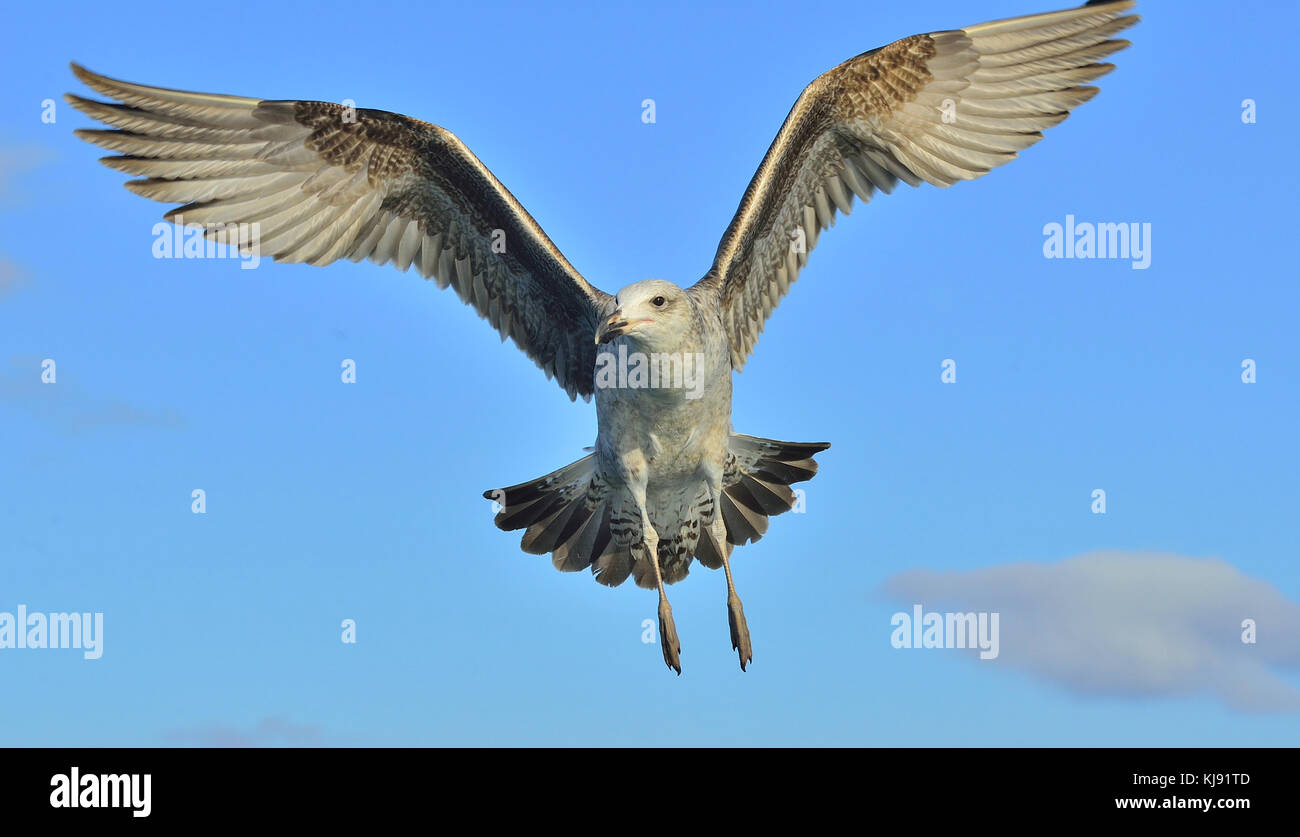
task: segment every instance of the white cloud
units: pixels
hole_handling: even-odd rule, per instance
[[[171,744],[192,747],[241,748],[260,747],[306,747],[321,746],[323,738],[321,727],[309,724],[298,724],[280,716],[264,717],[253,727],[244,729],[222,724],[204,724],[166,731],[163,737]]]
[[[16,356],[10,358],[8,373],[0,372],[0,410],[7,407],[24,410],[44,422],[51,423],[73,432],[116,426],[135,427],[181,427],[186,421],[177,411],[170,409],[143,409],[116,398],[92,395],[81,388],[77,376],[65,367],[57,368],[57,383],[46,384],[41,381],[41,358],[37,356]]]
[[[1300,673],[1300,605],[1283,596],[1272,584],[1249,577],[1222,560],[1193,558],[1170,554],[1112,551],[1089,553],[1052,564],[1019,563],[962,572],[907,571],[890,578],[882,589],[892,598],[922,604],[929,610],[1000,612],[1000,657],[980,665],[1005,665],[1021,669],[1078,694],[1139,697],[1211,695],[1242,711],[1285,712],[1300,711],[1300,692],[1278,673]],[[1242,622],[1250,618],[1257,626],[1257,643],[1244,644]]]

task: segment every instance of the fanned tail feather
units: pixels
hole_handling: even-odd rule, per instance
[[[721,565],[722,554],[729,555],[732,546],[757,542],[768,529],[768,518],[788,511],[794,507],[798,497],[789,485],[812,479],[819,467],[813,456],[831,447],[829,443],[802,443],[773,440],[739,434],[731,435],[720,510],[727,530],[727,544],[723,553],[711,537],[701,539],[701,549],[700,560],[707,566]]]
[[[656,580],[646,556],[635,554],[642,541],[640,516],[625,492],[613,491],[600,472],[594,454],[537,479],[506,488],[485,491],[483,496],[502,506],[493,521],[504,531],[525,530],[520,544],[524,552],[537,555],[551,553],[554,567],[568,573],[590,568],[598,582],[615,587],[633,575],[638,586],[653,588]],[[702,487],[694,508],[677,531],[659,532],[659,560],[664,583],[671,584],[685,577],[694,558],[710,569],[719,569],[734,547],[758,541],[768,529],[768,518],[791,510],[798,500],[790,485],[811,479],[819,470],[814,455],[830,447],[829,443],[795,443],[731,434],[719,507],[715,509],[708,491]],[[709,524],[720,513],[726,528],[725,543],[717,544]]]
[[[608,485],[600,474],[593,454],[540,478],[506,488],[485,491],[483,496],[502,506],[493,522],[504,531],[526,529],[520,544],[524,552],[541,555],[550,552],[556,570],[575,572],[590,567],[597,580],[612,587],[620,584],[631,572],[631,556],[628,550],[619,548],[613,543]]]

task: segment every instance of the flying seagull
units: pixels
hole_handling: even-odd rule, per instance
[[[631,575],[639,586],[658,589],[661,648],[666,664],[680,674],[680,645],[664,586],[685,578],[693,559],[726,575],[731,640],[743,670],[752,659],[751,640],[729,563],[733,547],[759,540],[773,516],[795,504],[791,484],[812,478],[825,443],[791,443],[731,432],[731,372],[742,370],[768,318],[805,265],[820,233],[853,205],[902,183],[944,186],[978,177],[1014,158],[1098,91],[1087,84],[1114,68],[1100,60],[1129,44],[1113,36],[1138,21],[1127,0],[907,37],[850,59],[815,79],[799,96],[751,182],[705,276],[689,288],[660,280],[639,281],[611,296],[585,281],[509,191],[451,132],[395,113],[314,101],[267,100],[169,90],[112,80],[73,64],[76,77],[114,103],[67,95],[68,102],[114,130],[78,130],[77,136],[117,153],[101,161],[138,179],[125,183],[131,191],[157,201],[185,204],[164,217],[219,238],[233,228],[255,230],[236,243],[279,261],[324,265],[346,258],[410,268],[456,293],[558,383],[571,399],[595,397],[599,431],[592,454],[538,479],[484,493],[501,505],[494,522],[504,530],[524,529],[523,551],[551,555],[557,570],[591,569],[597,581],[615,587]]]

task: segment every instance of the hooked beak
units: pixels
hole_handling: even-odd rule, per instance
[[[630,325],[620,310],[616,310],[612,316],[598,327],[595,333],[595,345],[603,345],[624,334]]]

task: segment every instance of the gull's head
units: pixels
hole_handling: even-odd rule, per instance
[[[693,314],[691,302],[682,288],[666,280],[644,280],[621,289],[615,297],[615,311],[596,329],[595,342],[600,346],[622,336],[626,336],[646,348],[671,351],[684,334],[688,333]]]

